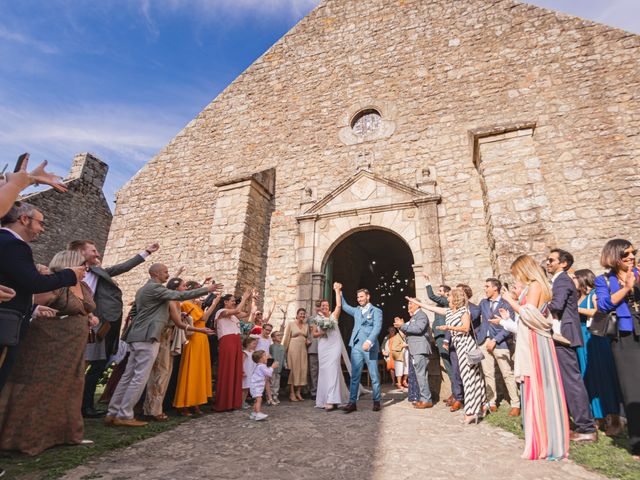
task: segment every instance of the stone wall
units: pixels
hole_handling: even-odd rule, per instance
[[[65,249],[68,242],[77,239],[91,239],[95,241],[100,252],[104,251],[113,215],[102,191],[108,170],[108,165],[89,153],[75,155],[68,177],[64,180],[69,192],[59,193],[51,188],[25,196],[22,199],[38,208],[44,215],[45,231],[37,241],[31,244],[36,262],[47,265],[55,253]]]
[[[253,64],[191,122],[120,191],[107,249],[107,264],[128,258],[146,243],[158,239],[163,249],[157,255],[173,269],[185,264],[188,276],[201,277],[215,270],[241,278],[239,252],[244,226],[233,235],[217,216],[226,195],[215,184],[274,168],[276,179],[267,234],[266,298],[276,298],[290,310],[297,301],[298,262],[296,257],[301,193],[307,187],[318,201],[349,179],[363,164],[382,177],[416,187],[418,172],[428,171],[441,197],[435,225],[441,252],[429,254],[448,283],[466,282],[478,290],[485,277],[502,272],[518,251],[508,246],[511,233],[518,248],[530,248],[538,255],[544,247],[558,246],[574,252],[577,266],[600,270],[597,259],[602,244],[611,237],[634,237],[640,229],[640,96],[640,38],[624,31],[509,0],[484,1],[416,0],[326,0]],[[387,121],[378,135],[354,136],[343,130],[362,108],[376,108]],[[133,271],[120,281],[129,300],[144,280],[144,271]],[[511,138],[506,133],[512,125],[529,125],[531,133]],[[545,205],[538,205],[528,194],[544,187]],[[516,187],[507,199],[491,191],[512,184]],[[497,141],[483,140],[488,131],[507,136]],[[254,273],[232,286],[239,289],[256,277]],[[428,216],[416,216],[420,230]],[[505,160],[511,169],[500,169]]]

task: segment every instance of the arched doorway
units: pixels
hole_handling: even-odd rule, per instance
[[[413,255],[408,245],[398,236],[388,231],[380,229],[370,229],[354,232],[338,243],[329,255],[324,268],[325,285],[324,298],[332,298],[332,287],[334,280],[342,283],[345,298],[350,305],[357,306],[356,293],[359,288],[367,288],[371,293],[371,302],[383,310],[383,326],[379,340],[383,339],[389,326],[393,324],[393,318],[397,316],[408,318],[405,296],[415,296],[415,282],[413,270]],[[340,318],[340,330],[347,345],[353,326],[353,318],[343,313]]]

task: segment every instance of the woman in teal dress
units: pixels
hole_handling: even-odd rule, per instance
[[[610,338],[592,335],[588,328],[591,318],[597,310],[597,301],[594,287],[595,275],[591,270],[584,269],[575,271],[574,282],[580,294],[579,305],[579,310],[584,341],[584,346],[576,348],[582,375],[590,398],[593,416],[598,422],[601,428],[606,428],[605,435],[610,436],[619,435],[622,431],[620,420],[621,393],[612,354]]]

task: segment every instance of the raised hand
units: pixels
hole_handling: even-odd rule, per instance
[[[64,184],[61,177],[58,176],[46,171],[45,169],[49,161],[45,160],[29,174],[32,182],[37,185],[42,184],[48,185],[61,193],[67,192],[68,188]],[[26,172],[26,168],[28,160],[23,163],[23,168]]]
[[[334,282],[333,287],[333,288],[335,291],[339,291],[342,290],[342,284],[338,282]]]
[[[430,276],[426,273],[424,273],[425,285],[431,285],[432,282]]]
[[[146,247],[146,249],[145,250],[150,253],[153,253],[159,250],[160,246],[159,243],[155,242]]]
[[[633,269],[630,269],[626,272],[624,280],[624,284],[627,289],[631,290],[633,289],[636,282],[636,277],[633,271]]]
[[[224,285],[222,284],[214,283],[208,287],[208,291],[211,293],[218,293],[223,291]]]

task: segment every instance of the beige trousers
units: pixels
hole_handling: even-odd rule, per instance
[[[501,349],[495,348],[490,354],[487,349],[486,342],[479,346],[485,356],[481,363],[485,381],[487,398],[489,403],[495,405],[497,400],[497,395],[495,375],[495,364],[497,363],[505,383],[508,392],[511,408],[520,408],[520,402],[517,385],[516,385],[510,353],[509,349]]]

